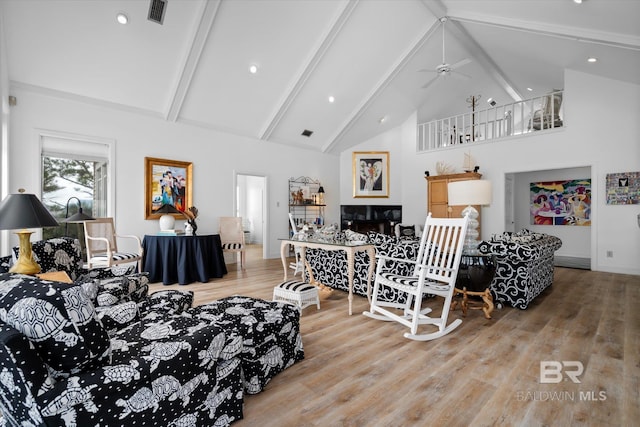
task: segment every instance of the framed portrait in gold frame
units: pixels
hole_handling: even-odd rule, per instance
[[[353,152],[353,198],[377,198],[389,197],[389,151],[370,151],[368,152]]]
[[[165,204],[170,204],[180,211],[184,212],[188,207],[192,206],[192,188],[193,184],[192,171],[192,163],[158,158],[145,157],[145,219],[158,219],[162,215],[156,212],[159,208]],[[179,214],[173,214],[177,218],[184,218]]]

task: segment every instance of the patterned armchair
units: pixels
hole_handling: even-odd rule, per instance
[[[138,305],[148,306],[148,279],[146,273],[135,273],[136,265],[119,265],[89,270],[83,268],[81,248],[79,240],[67,237],[42,240],[32,243],[32,250],[35,261],[40,265],[43,273],[63,271],[72,279],[73,283],[81,285],[96,307],[98,317],[109,330],[120,328],[140,318],[140,312]],[[7,272],[11,264],[11,257],[0,258],[0,272]],[[193,301],[193,293],[185,292],[182,297],[184,301]],[[12,249],[17,259],[19,253],[19,246]]]
[[[514,307],[522,309],[526,309],[533,299],[553,283],[554,269],[554,252],[561,247],[562,241],[554,236],[538,233],[533,233],[526,229],[514,234],[506,233],[492,237],[492,241],[482,241],[478,249],[485,254],[494,254],[497,264],[496,272],[490,287],[494,300],[501,303],[508,303]]]

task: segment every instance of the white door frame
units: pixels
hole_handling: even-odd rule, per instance
[[[269,216],[267,207],[269,206],[268,201],[268,177],[265,175],[247,172],[234,171],[233,182],[233,214],[237,213],[238,205],[237,194],[238,176],[250,176],[264,179],[264,194],[262,202],[262,218],[263,240],[263,258],[267,260],[270,248],[269,229]]]

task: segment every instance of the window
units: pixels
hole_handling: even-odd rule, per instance
[[[81,206],[84,214],[94,217],[109,217],[109,158],[111,154],[111,144],[80,139],[74,136],[46,135],[42,134],[41,139],[41,153],[42,199],[43,203],[61,225],[57,227],[43,229],[43,239],[65,236],[78,238],[84,246],[83,224],[73,223],[65,223],[64,219],[76,214]]]

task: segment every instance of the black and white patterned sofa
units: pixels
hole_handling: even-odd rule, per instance
[[[226,425],[242,417],[243,401],[241,363],[242,338],[235,330],[191,316],[184,316],[167,310],[151,311],[121,329],[107,330],[100,321],[95,308],[82,286],[43,280],[28,276],[4,273],[0,277],[0,405],[4,424],[11,425],[95,426],[146,425]]]
[[[299,328],[300,309],[293,305],[239,296],[230,297],[201,306],[184,309],[192,303],[184,299],[182,291],[158,291],[138,304],[131,300],[122,302],[114,307],[128,307],[140,314],[121,323],[113,321],[108,326],[89,296],[91,286],[47,281],[29,276],[2,273],[0,280],[0,425],[103,426],[139,425],[150,426],[225,426],[243,417],[243,393],[259,393],[276,374],[305,357]]]
[[[316,249],[306,248],[305,257],[312,270],[316,281],[331,288],[348,292],[347,257],[345,251],[330,251],[322,249]],[[420,242],[417,238],[401,238],[376,232],[370,232],[366,234],[355,233],[350,230],[346,230],[337,237],[341,239],[363,241],[373,244],[377,254],[401,259],[416,260]],[[369,256],[363,250],[355,253],[354,264],[354,271],[353,294],[367,297],[367,279],[369,270]],[[389,271],[402,275],[409,275],[413,268],[413,264],[400,262],[388,262],[384,271]],[[405,294],[399,294],[396,290],[381,286],[382,295],[379,295],[380,300],[389,301],[404,302]],[[310,281],[306,269],[302,271],[306,282]],[[374,277],[372,277],[371,290],[373,290],[373,283]]]
[[[491,241],[482,241],[478,247],[481,253],[494,255],[497,263],[495,275],[490,287],[494,300],[500,303],[507,303],[516,308],[526,309],[533,299],[553,283],[554,271],[554,254],[562,245],[562,241],[557,237],[541,233],[535,233],[525,229],[515,233],[505,233],[493,236]]]

